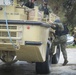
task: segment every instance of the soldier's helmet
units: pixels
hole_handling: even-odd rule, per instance
[[[48,2],[47,0],[43,0],[43,2],[46,6]]]
[[[48,2],[48,0],[43,0],[43,2]]]
[[[59,19],[57,19],[53,22],[56,23],[61,23],[61,20]]]

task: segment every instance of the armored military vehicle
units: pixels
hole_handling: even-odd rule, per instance
[[[49,34],[51,29],[50,27],[50,23],[49,25],[48,20],[49,19],[42,17],[44,16],[43,12],[42,12],[38,10],[38,6],[36,6],[32,9],[28,8],[29,7],[23,6],[21,4],[21,0],[1,0],[0,3],[0,59],[6,64],[11,64],[17,62],[17,60],[30,62],[32,63],[36,63],[36,73],[43,73],[41,74],[49,73],[50,71],[50,66],[51,68],[50,64],[53,63],[58,63],[60,49],[58,45],[58,48],[57,46],[55,52],[52,58],[50,54],[49,56],[49,50],[51,49],[51,45],[52,41],[50,40],[49,42],[48,38],[49,40]],[[55,14],[51,14],[50,16],[51,18],[49,20],[53,20],[56,16],[55,15],[52,19],[52,16]],[[50,35],[52,36],[51,33]]]

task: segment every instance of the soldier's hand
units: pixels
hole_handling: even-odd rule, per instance
[[[53,23],[53,21],[49,20],[49,24]]]

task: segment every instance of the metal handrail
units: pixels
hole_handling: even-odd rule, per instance
[[[15,40],[19,40],[23,38],[21,37],[11,37],[11,39]],[[0,37],[0,39],[9,39],[9,37]]]

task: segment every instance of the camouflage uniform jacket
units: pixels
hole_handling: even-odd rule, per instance
[[[39,8],[40,11],[44,11],[44,14],[49,15],[49,13],[53,12],[52,11],[52,10],[48,4],[46,7],[41,4],[40,3]]]

